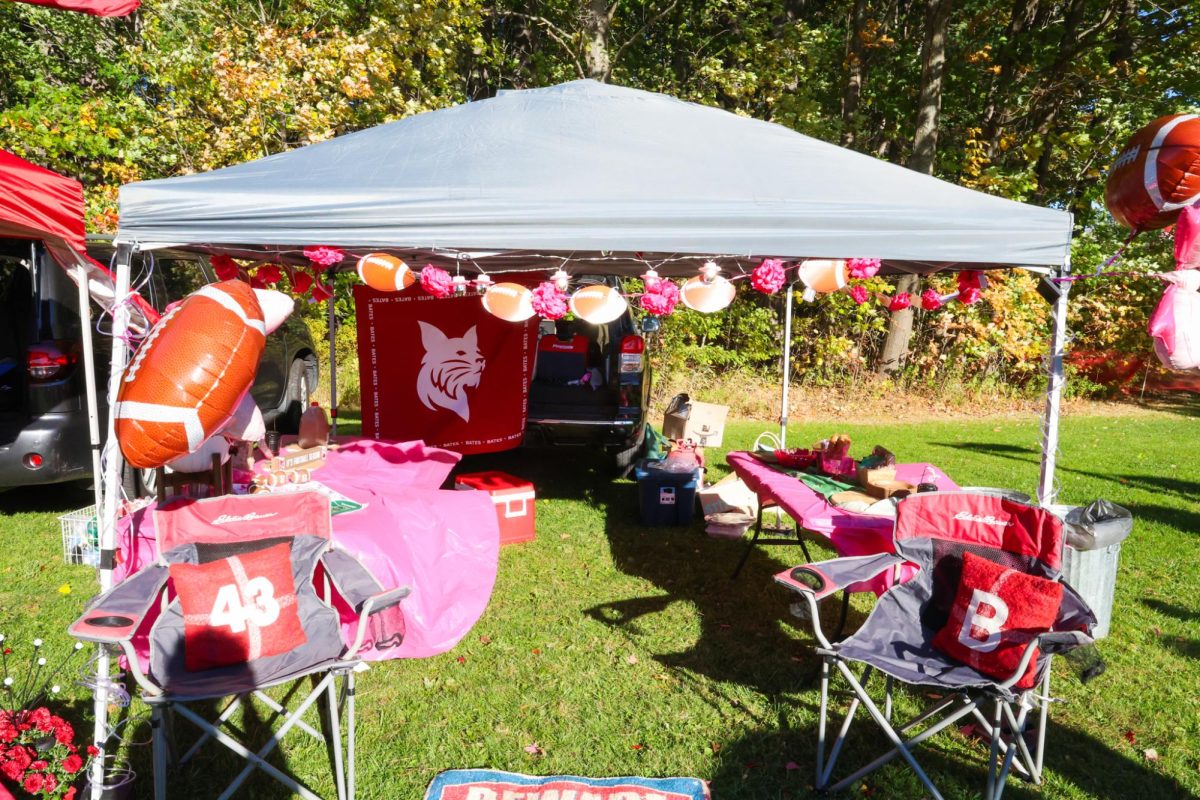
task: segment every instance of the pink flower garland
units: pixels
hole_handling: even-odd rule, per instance
[[[213,268],[218,280],[223,281],[236,279],[239,275],[240,269],[239,265],[229,256],[225,254],[210,255],[210,263]]]
[[[921,307],[927,311],[932,311],[941,308],[943,304],[941,297],[934,289],[930,288],[925,290],[921,296]]]
[[[534,311],[544,319],[557,320],[565,316],[568,310],[566,294],[550,281],[544,281],[533,290],[531,302]]]
[[[785,282],[785,273],[784,262],[779,259],[765,259],[751,272],[751,284],[754,289],[769,295],[776,293],[782,288]]]
[[[303,253],[305,257],[315,264],[322,267],[329,267],[339,263],[343,260],[345,254],[342,250],[335,247],[323,246],[311,246],[304,249]]]
[[[856,284],[850,287],[848,291],[853,300],[859,305],[866,303],[869,298],[869,292],[864,286]]]
[[[434,297],[441,298],[448,297],[452,292],[452,283],[450,274],[445,270],[430,264],[421,269],[420,282],[423,290]]]
[[[894,312],[900,311],[909,308],[911,304],[911,299],[909,293],[905,292],[899,292],[891,300],[889,304],[889,311]]]
[[[848,260],[847,264],[849,276],[853,278],[865,279],[873,277],[877,274],[881,266],[881,261],[877,258],[853,258]]]
[[[674,281],[660,279],[647,287],[639,300],[640,307],[647,312],[655,316],[663,317],[671,315],[680,298],[680,290]]]

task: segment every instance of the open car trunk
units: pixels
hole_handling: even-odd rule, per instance
[[[603,326],[580,321],[543,323],[529,397],[529,420],[612,420],[617,414],[620,397],[617,385],[619,329],[621,320]]]

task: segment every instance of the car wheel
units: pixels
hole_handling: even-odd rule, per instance
[[[289,370],[287,397],[287,406],[285,410],[279,417],[278,429],[284,433],[296,435],[299,431],[300,419],[308,405],[312,389],[310,384],[308,364],[304,359],[295,359]]]
[[[144,497],[155,497],[157,492],[157,474],[155,469],[140,469],[132,467],[126,462],[122,467],[122,488],[126,498],[133,499]]]

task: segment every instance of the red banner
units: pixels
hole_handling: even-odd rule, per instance
[[[466,453],[493,452],[517,447],[523,439],[526,419],[529,381],[533,364],[538,322],[536,317],[522,324],[503,321],[486,312],[477,294],[438,299],[414,289],[399,293],[379,292],[361,284],[355,288],[360,380],[364,437],[391,440],[424,440],[426,444]]]

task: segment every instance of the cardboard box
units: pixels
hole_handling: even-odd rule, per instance
[[[461,490],[478,490],[488,492],[495,506],[500,530],[500,545],[534,540],[535,536],[535,491],[532,483],[503,472],[490,471],[458,475],[455,479],[455,488]]]
[[[702,489],[698,493],[703,514],[706,518],[711,515],[729,512],[739,512],[755,518],[758,511],[758,498],[735,473],[731,473],[716,483]]]
[[[703,447],[712,447],[721,445],[728,410],[727,406],[704,403],[689,400],[686,395],[679,395],[674,399],[664,415],[663,434],[665,438],[675,440],[689,440]]]

